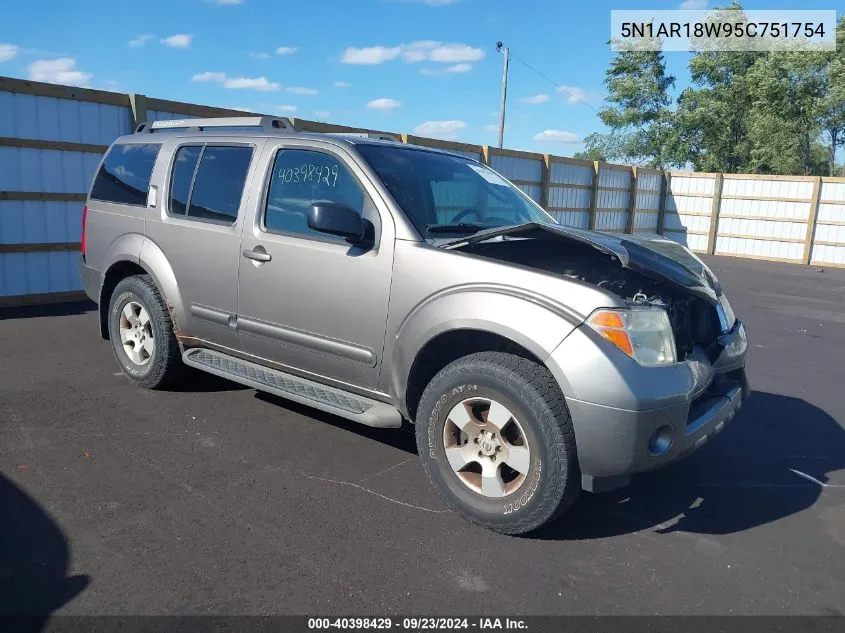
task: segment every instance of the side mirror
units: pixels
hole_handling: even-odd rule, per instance
[[[342,203],[324,202],[315,202],[310,207],[307,220],[309,228],[319,232],[342,237],[353,243],[357,243],[363,241],[365,234],[364,222],[361,216],[357,211]]]

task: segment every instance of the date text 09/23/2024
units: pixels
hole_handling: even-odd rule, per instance
[[[357,630],[394,630],[412,631],[435,630],[506,630],[526,630],[527,626],[524,620],[517,618],[479,617],[478,618],[412,617],[395,618],[383,617],[376,617],[368,618],[356,617],[344,618],[340,617],[324,618],[308,618],[308,630],[330,630],[334,629]]]

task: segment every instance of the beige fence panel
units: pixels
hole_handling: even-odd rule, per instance
[[[634,233],[657,234],[658,230],[658,225],[664,174],[658,170],[637,169],[637,183],[633,219],[628,219]]]
[[[722,188],[715,247],[716,254],[799,262],[803,260],[808,223],[814,204],[814,178],[794,177],[789,179],[777,177],[755,177],[739,175],[725,175]]]
[[[630,200],[632,172],[631,168],[602,163],[600,164],[596,203],[594,228],[601,231],[616,232],[624,232],[627,225]]]
[[[528,152],[518,152],[513,150],[485,147],[485,153],[487,162],[490,166],[516,185],[536,202],[541,202],[542,194],[544,159],[542,155]]]
[[[718,178],[716,174],[672,173],[667,193],[663,233],[667,237],[687,246],[694,251],[707,252],[709,231]]]
[[[562,224],[579,228],[587,229],[589,225],[589,215],[591,206],[594,171],[593,162],[581,161],[550,156],[547,201],[546,209]]]
[[[838,267],[845,267],[845,179],[822,179],[818,203],[818,210],[815,222],[815,237],[811,252],[810,263],[817,265],[826,265]]]

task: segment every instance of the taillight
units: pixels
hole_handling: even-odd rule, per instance
[[[84,257],[86,254],[86,232],[87,210],[87,204],[83,208],[82,218],[81,241],[81,253]]]

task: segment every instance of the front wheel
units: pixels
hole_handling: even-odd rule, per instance
[[[523,534],[534,530],[558,518],[577,499],[581,484],[573,429],[564,398],[555,380],[546,368],[525,358],[499,352],[482,352],[458,359],[441,370],[428,385],[418,407],[416,426],[417,445],[426,473],[443,501],[467,520],[503,534]]]

